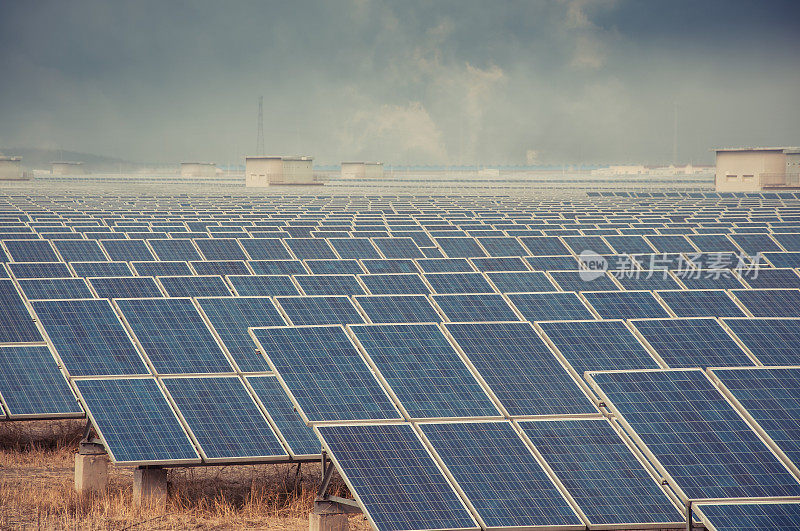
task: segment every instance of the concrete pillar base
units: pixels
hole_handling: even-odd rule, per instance
[[[313,512],[309,516],[309,531],[349,531],[349,519],[347,515],[339,513],[317,514]]]
[[[92,454],[88,455],[76,453],[75,458],[75,467],[74,478],[76,491],[81,494],[88,494],[92,492],[100,492],[106,490],[108,483],[108,464],[109,462],[107,454]]]
[[[163,510],[166,508],[168,494],[167,489],[167,473],[166,469],[160,468],[146,468],[138,467],[134,469],[133,486],[133,502],[134,506],[146,506]]]

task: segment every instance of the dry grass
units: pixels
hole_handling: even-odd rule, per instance
[[[34,423],[0,424],[0,529],[132,529],[136,531],[158,529],[267,529],[308,530],[308,518],[320,479],[320,467],[316,464],[303,464],[298,474],[297,465],[254,465],[223,467],[178,468],[169,470],[168,477],[170,495],[166,511],[150,508],[134,509],[132,505],[132,468],[110,466],[109,487],[105,493],[81,497],[73,489],[74,456],[82,429],[82,423]],[[361,515],[351,517],[351,530],[369,529]],[[330,493],[350,497],[341,481],[334,480]]]

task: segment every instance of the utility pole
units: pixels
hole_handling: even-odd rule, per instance
[[[258,122],[257,145],[256,149],[257,151],[257,155],[264,155],[265,148],[264,147],[264,141],[263,118],[263,96],[259,96],[258,105]]]

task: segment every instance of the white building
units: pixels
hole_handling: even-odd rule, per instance
[[[274,185],[307,185],[324,184],[322,180],[318,180],[313,173],[313,157],[254,156],[246,157],[245,179],[247,187],[262,187]]]
[[[383,178],[384,172],[382,162],[341,162],[341,175],[342,179],[379,179]]]
[[[180,175],[183,177],[215,177],[217,171],[215,163],[199,162],[182,162],[180,166]]]
[[[4,156],[0,156],[0,180],[20,180],[27,179],[21,168],[21,157]]]
[[[86,173],[85,168],[82,162],[60,161],[53,161],[51,164],[51,174],[56,175],[83,175]]]
[[[717,191],[728,192],[740,192],[783,189],[800,187],[800,148],[794,147],[749,147],[745,148],[722,148],[716,149],[716,167],[715,182]]]

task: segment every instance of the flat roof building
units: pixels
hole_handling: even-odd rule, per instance
[[[768,190],[776,190],[800,187],[800,148],[794,147],[744,147],[740,148],[716,148],[716,164],[715,183],[717,191],[726,192],[742,192]]]
[[[217,171],[216,164],[207,162],[182,162],[180,166],[180,175],[183,177],[215,177]]]
[[[322,180],[315,177],[313,170],[313,157],[255,156],[246,157],[245,180],[246,187],[262,187],[278,185],[319,185],[324,184]]]
[[[5,156],[0,155],[0,180],[25,180],[28,178],[21,168],[21,157]]]
[[[51,164],[51,174],[56,175],[85,175],[85,168],[82,162],[66,161],[53,161]]]
[[[383,178],[383,162],[341,162],[341,175],[342,179],[379,179]]]

